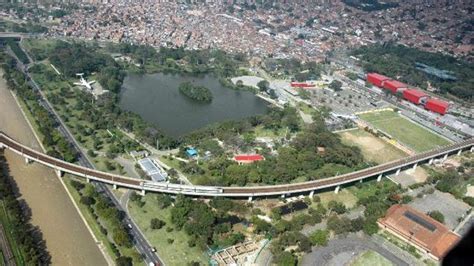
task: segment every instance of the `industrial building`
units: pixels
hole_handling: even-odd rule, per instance
[[[419,90],[413,89],[409,89],[408,85],[402,82],[395,80],[389,78],[383,75],[376,73],[368,73],[366,77],[366,81],[371,84],[378,87],[389,91],[393,94],[399,92],[403,92],[403,98],[408,101],[418,105],[424,105],[425,109],[443,115],[445,115],[449,107],[449,103],[438,99],[430,98],[430,96],[423,92]]]
[[[428,98],[428,95],[422,91],[414,89],[408,89],[403,91],[403,98],[413,103],[418,105],[421,104],[425,104]]]
[[[385,80],[382,85],[383,89],[388,90],[393,94],[394,94],[403,89],[407,89],[408,87],[408,85],[404,83],[400,82],[396,80]]]
[[[385,216],[378,220],[378,224],[382,229],[391,233],[412,245],[421,251],[425,252],[434,259],[439,260],[443,258],[446,254],[460,239],[458,235],[449,230],[446,226],[427,215],[407,205],[396,204],[389,208]]]
[[[425,109],[444,115],[447,111],[449,107],[449,103],[446,102],[438,99],[432,98],[431,98],[427,100],[425,105]]]
[[[167,173],[150,158],[148,158],[150,157],[139,160],[138,163],[140,167],[146,174],[148,176],[154,181],[157,182],[162,182],[166,181],[167,175],[168,177]]]
[[[371,84],[381,88],[383,85],[384,81],[389,80],[391,79],[383,75],[376,73],[368,73],[367,76],[367,82],[369,82]]]

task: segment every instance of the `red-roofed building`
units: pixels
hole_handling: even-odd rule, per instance
[[[428,99],[428,95],[422,91],[414,89],[408,89],[403,91],[403,98],[415,104],[420,104],[424,103]]]
[[[434,259],[439,260],[443,258],[446,254],[460,239],[459,235],[456,234],[451,231],[443,224],[435,220],[429,216],[407,205],[401,205],[397,204],[389,208],[385,216],[378,220],[378,225],[383,229],[393,234],[434,258]]]
[[[298,88],[314,88],[315,86],[315,84],[302,82],[291,82],[290,85],[291,87]]]
[[[383,82],[383,88],[387,90],[389,90],[394,94],[399,90],[408,88],[408,85],[402,82],[400,82],[396,80],[388,80]]]
[[[368,73],[367,76],[367,82],[381,88],[383,86],[383,82],[390,79],[390,78],[387,77],[383,75],[376,73]]]
[[[438,99],[433,98],[429,98],[431,99],[428,99],[425,105],[425,109],[438,113],[442,115],[446,114],[447,111],[449,107],[449,103]]]
[[[234,156],[234,160],[240,164],[248,163],[252,163],[256,161],[260,161],[265,159],[264,158],[262,155],[258,154],[250,154],[248,155],[238,155]]]

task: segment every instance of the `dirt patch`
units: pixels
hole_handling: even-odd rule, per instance
[[[425,182],[428,177],[428,174],[426,170],[421,167],[417,167],[415,170],[411,169],[401,172],[398,176],[396,175],[391,175],[390,178],[395,182],[399,184],[403,187],[407,187],[414,184],[418,183],[422,183]]]
[[[378,163],[383,163],[401,158],[407,155],[405,153],[392,145],[382,140],[363,130],[359,129],[340,133],[343,142],[346,144],[359,147],[361,150],[363,155],[366,160],[371,161]]]
[[[467,188],[466,196],[470,197],[474,197],[474,185],[468,185]]]

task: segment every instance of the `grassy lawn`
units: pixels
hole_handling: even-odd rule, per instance
[[[397,187],[397,185],[391,181],[386,178],[383,178],[380,183],[375,180],[372,180],[367,182],[363,182],[361,186],[350,186],[348,189],[357,199],[366,198],[370,196],[374,195],[379,191],[387,191],[394,187]]]
[[[284,128],[277,130],[278,131],[263,128],[263,126],[259,126],[255,127],[255,136],[258,137],[266,137],[271,138],[284,137],[288,131],[286,128]]]
[[[366,251],[360,255],[352,262],[351,266],[380,266],[388,266],[393,265],[391,262],[381,255],[376,252],[372,251]]]
[[[302,102],[298,103],[298,109],[302,111],[302,112],[306,114],[311,115],[312,115],[314,111],[315,113],[315,109],[304,103],[300,103]]]
[[[391,161],[405,157],[407,154],[401,150],[379,138],[366,131],[362,129],[353,130],[339,133],[341,137],[342,142],[347,145],[359,147],[366,161],[374,162],[379,164]]]
[[[449,141],[414,123],[402,117],[396,113],[391,111],[382,111],[373,113],[361,114],[360,118],[370,123],[377,128],[385,132],[409,147],[418,152],[422,152],[441,146],[449,144]]]
[[[346,207],[347,208],[352,208],[357,205],[356,204],[358,199],[350,190],[346,189],[341,189],[337,194],[333,191],[329,191],[321,193],[315,195],[319,196],[324,207],[327,207],[329,202],[333,200],[339,202],[343,203]]]
[[[157,249],[159,255],[163,260],[166,265],[186,265],[192,261],[197,261],[202,265],[208,265],[208,260],[207,255],[196,247],[189,247],[187,243],[190,237],[182,230],[177,232],[171,222],[170,213],[171,208],[164,209],[160,209],[157,204],[156,194],[148,194],[142,199],[146,202],[144,206],[140,208],[135,202],[129,202],[129,211],[134,220],[152,245]],[[157,218],[167,223],[163,228],[154,230],[150,228],[150,222],[152,218]],[[167,243],[168,239],[175,239],[172,244]],[[167,232],[166,228],[172,227],[174,231]]]

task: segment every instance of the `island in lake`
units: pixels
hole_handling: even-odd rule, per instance
[[[207,88],[203,86],[196,86],[194,85],[190,82],[184,82],[179,85],[179,91],[186,96],[194,100],[204,102],[211,102],[213,98],[211,91]]]

